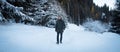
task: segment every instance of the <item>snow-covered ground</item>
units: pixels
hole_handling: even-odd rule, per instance
[[[19,24],[11,24],[9,25],[0,25],[0,52],[120,52],[120,35],[114,33],[106,32],[102,34],[101,34],[94,32],[85,31],[83,27],[81,26],[79,26],[79,27],[73,24],[68,24],[68,25],[65,31],[63,37],[64,35],[63,40],[63,44],[61,44],[57,45],[56,42],[56,31],[55,33],[54,28],[50,28],[39,26],[34,26]]]

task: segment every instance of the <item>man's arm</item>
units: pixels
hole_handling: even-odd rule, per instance
[[[63,28],[65,31],[66,26],[64,20],[63,23]]]

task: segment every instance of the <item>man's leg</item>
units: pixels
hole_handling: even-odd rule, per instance
[[[57,44],[59,44],[59,32],[57,32]]]
[[[63,33],[62,31],[60,34],[61,35],[60,39],[60,43],[62,43],[62,41],[63,35],[62,37]]]

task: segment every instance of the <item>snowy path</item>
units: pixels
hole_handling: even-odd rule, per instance
[[[56,33],[53,28],[42,27],[38,26],[31,26],[19,24],[13,24],[11,25],[0,25],[0,52],[120,52],[120,36],[116,34],[112,33],[108,33],[108,32],[101,34],[93,32],[86,31],[85,32],[83,27],[78,27],[72,24],[69,24],[68,28],[65,31],[63,37],[64,35],[63,40],[63,44],[57,45],[56,42]]]

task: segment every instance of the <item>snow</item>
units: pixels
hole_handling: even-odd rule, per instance
[[[63,35],[64,36],[63,39],[63,44],[61,44],[57,45],[56,42],[56,33],[54,29],[55,28],[50,28],[39,26],[34,26],[19,24],[7,24],[5,25],[0,25],[0,52],[120,52],[120,35],[114,33],[108,32],[106,32],[102,34],[94,32],[86,31],[84,27],[80,26],[77,26],[73,24],[68,24],[68,25]]]
[[[90,31],[94,31],[100,33],[102,33],[108,31],[110,29],[110,25],[105,23],[103,23],[97,20],[96,21],[89,19],[88,21],[83,24],[83,25],[86,29],[86,30]]]

